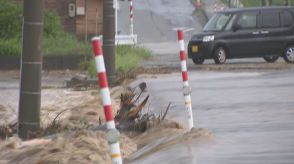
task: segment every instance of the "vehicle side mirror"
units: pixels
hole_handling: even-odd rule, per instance
[[[234,32],[242,28],[241,27],[239,24],[234,24],[232,28],[232,29]]]

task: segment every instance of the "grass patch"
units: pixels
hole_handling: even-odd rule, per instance
[[[144,48],[137,46],[131,46],[121,45],[116,48],[116,67],[118,71],[122,72],[126,72],[138,66],[138,65],[141,60],[146,58],[150,56],[151,52],[148,50]]]
[[[20,39],[16,38],[12,38],[10,39],[0,39],[0,55],[11,56],[19,56],[21,52],[21,46]]]
[[[250,7],[261,6],[261,0],[255,1],[257,0],[253,1],[255,0],[243,0],[239,1],[245,6],[243,7]]]
[[[91,55],[91,44],[88,42],[83,42],[79,41],[73,36],[69,34],[65,33],[65,34],[58,36],[51,36],[43,37],[43,52],[44,56],[48,56],[71,55]],[[21,39],[19,38],[11,38],[7,39],[0,39],[0,55],[3,56],[20,56],[21,54],[21,46],[22,48]]]
[[[261,0],[240,0],[241,3],[246,7],[253,7],[262,6],[261,4]],[[281,6],[285,4],[285,1],[283,0],[272,0],[272,5],[275,6]],[[292,5],[294,4],[294,0],[290,0],[290,4]]]
[[[258,7],[262,6],[262,0],[239,0],[244,6],[245,7]],[[272,0],[272,5],[275,6],[281,6],[285,5],[285,1],[283,0]],[[221,0],[222,2],[223,3],[227,5],[228,4],[228,0]],[[290,4],[293,5],[294,5],[294,0],[290,0]]]
[[[52,56],[52,55],[56,56],[65,55],[90,55],[91,53],[91,44],[87,42],[82,42],[77,40],[74,36],[67,34],[64,35],[64,37],[52,37],[52,36],[44,38],[43,43],[43,49],[44,55],[48,56]]]
[[[151,55],[151,52],[148,50],[144,48],[137,46],[133,46],[121,45],[116,47],[116,69],[118,73],[125,73],[137,67],[140,61],[147,58]],[[85,63],[81,64],[81,67],[88,70],[88,72],[91,77],[95,77],[96,75],[96,71],[95,62],[93,59],[92,61]]]

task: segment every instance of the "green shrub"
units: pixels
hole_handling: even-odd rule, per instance
[[[22,7],[19,5],[13,4],[7,0],[0,0],[0,38],[2,39],[6,39],[20,37],[21,31],[22,25],[21,27],[22,21]]]
[[[52,12],[46,10],[44,14],[44,19],[43,42],[43,49],[44,55],[90,55],[90,43],[79,42],[76,37],[75,37],[70,34],[65,32],[61,23],[60,17],[56,13]],[[7,0],[0,0],[0,55],[16,56],[20,56],[21,42],[21,36],[23,12],[22,5],[13,3]]]
[[[121,45],[116,47],[116,70],[120,73],[125,73],[137,67],[139,63],[142,59],[147,58],[150,56],[151,52],[148,50],[144,48],[137,46],[129,46]],[[96,73],[95,61],[93,60],[85,64],[83,64],[83,66],[88,65],[86,68],[86,69],[91,77],[93,77],[97,74]]]
[[[15,38],[11,39],[5,39],[7,40],[0,39],[0,54],[5,54],[7,56],[15,56],[15,54],[20,54],[21,52],[20,40]]]
[[[122,45],[121,46],[117,46],[116,53],[116,67],[119,72],[126,72],[138,66],[139,62],[142,58],[146,58],[146,57],[150,56],[150,51],[147,50],[147,49],[136,46],[132,46]]]
[[[262,0],[240,0],[243,5],[247,7],[261,6]],[[285,4],[285,0],[272,0],[272,4],[273,3],[272,5],[284,5]],[[290,4],[293,5],[294,5],[294,0],[290,0]]]
[[[261,6],[261,0],[254,0],[256,1],[248,0],[241,0],[241,2],[244,6],[249,7],[257,6]]]
[[[65,33],[62,25],[61,22],[60,18],[56,13],[52,12],[46,10],[44,14],[44,33],[45,37],[57,37],[66,36],[66,33]]]
[[[74,36],[70,34],[65,32],[63,29],[60,18],[56,13],[47,11],[45,12],[44,27],[44,34],[45,38],[43,42],[43,50],[45,55],[90,55],[90,43],[82,42],[78,41],[78,39]]]
[[[43,41],[43,51],[45,55],[89,55],[91,54],[90,43],[82,42],[78,41],[74,36],[67,34],[63,36],[65,37],[51,37],[53,36],[46,37]]]
[[[93,78],[97,77],[96,76],[96,71],[97,73],[96,68],[96,64],[94,59],[85,63],[86,67],[85,66],[86,69],[84,70],[87,70],[89,76]]]

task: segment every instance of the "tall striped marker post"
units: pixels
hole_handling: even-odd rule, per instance
[[[97,74],[98,80],[99,78],[100,93],[102,97],[103,104],[106,123],[108,131],[106,135],[107,137],[108,142],[110,146],[111,155],[112,161],[113,164],[122,164],[122,159],[120,150],[119,139],[119,133],[116,129],[115,124],[113,117],[112,107],[109,88],[107,78],[105,66],[101,44],[100,38],[96,37],[95,36],[92,40],[92,44],[93,50],[95,57]]]
[[[217,2],[215,0],[214,4],[214,8],[213,11],[216,12],[217,12]]]
[[[200,8],[201,6],[201,0],[196,0],[195,3],[196,8]]]
[[[133,35],[134,34],[134,30],[133,17],[133,0],[129,0],[130,2],[130,34]]]
[[[192,110],[191,93],[191,88],[189,87],[188,76],[186,60],[185,48],[184,39],[184,35],[182,30],[178,30],[178,38],[180,50],[181,69],[182,73],[183,87],[183,92],[185,99],[185,109],[187,113],[188,125],[189,130],[194,127],[193,116]]]

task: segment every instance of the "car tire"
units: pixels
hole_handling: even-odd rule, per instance
[[[265,56],[263,57],[265,61],[269,63],[273,63],[277,61],[279,58],[279,56]]]
[[[214,51],[213,58],[216,64],[224,64],[226,62],[227,56],[227,52],[225,48],[221,47],[218,48]]]
[[[284,60],[288,63],[294,63],[294,45],[290,45],[292,46],[287,47],[285,51],[283,56]]]
[[[204,59],[203,58],[195,57],[193,58],[192,59],[193,63],[196,64],[203,64],[204,63]]]

